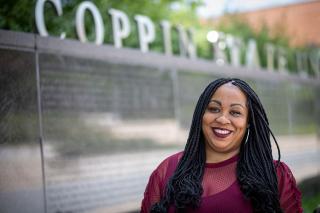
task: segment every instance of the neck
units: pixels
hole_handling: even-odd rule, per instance
[[[216,152],[212,153],[211,151],[207,150],[206,151],[206,163],[216,163],[224,161],[231,158],[232,157],[238,154],[239,152],[239,150],[235,150],[231,152],[225,153]]]

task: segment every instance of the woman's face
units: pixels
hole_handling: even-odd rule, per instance
[[[207,158],[208,160],[208,155],[215,156],[220,155],[220,156],[225,154],[226,157],[231,157],[239,152],[241,143],[246,131],[248,116],[247,99],[245,94],[236,86],[229,82],[219,87],[213,95],[205,111],[202,122],[202,128],[205,140]]]

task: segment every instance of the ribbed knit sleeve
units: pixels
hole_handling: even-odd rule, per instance
[[[277,170],[278,181],[280,198],[280,203],[281,207],[285,213],[299,213],[303,212],[301,201],[301,193],[297,187],[295,179],[290,169],[285,163],[281,162]]]

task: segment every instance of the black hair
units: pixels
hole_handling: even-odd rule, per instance
[[[277,146],[278,152],[278,165],[280,161],[280,150],[277,142],[272,132],[269,127],[269,123],[264,109],[257,95],[247,83],[239,79],[233,78],[219,78],[208,85],[199,98],[194,112],[188,139],[182,156],[173,174],[166,185],[165,193],[159,202],[153,205],[151,209],[152,213],[159,212],[163,213],[167,211],[170,205],[174,205],[177,212],[183,212],[187,207],[192,208],[196,208],[200,205],[201,197],[203,190],[201,185],[204,172],[206,159],[204,137],[202,130],[202,118],[212,96],[220,86],[229,82],[236,86],[243,91],[247,98],[248,108],[248,128],[250,132],[246,143],[241,142],[239,158],[237,165],[237,178],[242,192],[246,199],[250,199],[254,212],[282,212],[280,207],[277,177],[271,149],[270,134],[271,134]]]

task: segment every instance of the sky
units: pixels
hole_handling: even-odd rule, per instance
[[[220,16],[226,11],[231,12],[229,13],[236,12],[243,12],[262,9],[275,7],[298,3],[301,2],[307,2],[311,0],[204,0],[205,4],[205,5],[199,8],[198,11],[199,16],[205,18],[214,18]]]

